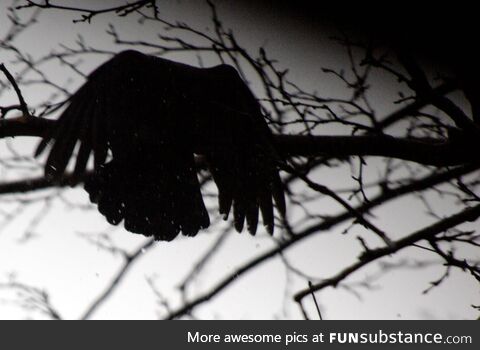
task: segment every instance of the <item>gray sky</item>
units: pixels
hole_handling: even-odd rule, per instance
[[[51,203],[51,212],[34,230],[36,237],[24,243],[20,243],[30,221],[42,208],[35,204],[28,205],[23,212],[5,226],[0,223],[0,282],[13,272],[20,281],[43,288],[49,292],[53,303],[65,318],[76,318],[104,288],[122,260],[94,247],[78,234],[106,232],[116,244],[132,251],[144,242],[143,237],[125,232],[122,227],[111,228],[96,210],[65,210],[65,200],[88,206],[88,195],[81,188],[63,191],[64,201],[57,199]],[[469,305],[478,303],[478,285],[471,279],[455,271],[443,285],[426,295],[421,294],[431,280],[439,278],[443,272],[442,268],[431,267],[418,270],[394,270],[375,281],[373,290],[360,289],[361,299],[344,289],[329,289],[317,295],[326,319],[368,319],[473,318],[479,316]],[[301,19],[250,5],[222,1],[217,8],[226,26],[233,29],[239,41],[254,53],[262,44],[271,57],[277,58],[282,66],[290,70],[290,79],[305,87],[326,95],[342,94],[341,86],[321,72],[323,67],[342,67],[348,62],[342,49],[330,41],[331,30],[303,23]],[[155,296],[146,283],[146,277],[153,277],[161,293],[175,304],[179,302],[175,288],[219,232],[208,232],[191,239],[179,239],[171,243],[158,243],[130,271],[120,287],[94,317],[102,319],[149,319],[161,316],[164,310],[155,303]],[[292,302],[283,310],[283,299],[306,287],[297,277],[287,277],[280,258],[275,258],[240,278],[219,296],[196,311],[199,318],[253,319],[260,318],[302,318],[298,308]],[[126,39],[156,40],[157,28],[138,24],[133,18],[95,17],[91,24],[72,24],[72,16],[55,11],[42,14],[34,30],[23,37],[19,45],[34,55],[40,55],[58,47],[62,43],[73,47],[78,32],[94,47],[112,48],[111,40],[105,33],[109,22],[116,24],[121,36]],[[347,237],[340,234],[345,227],[338,227],[330,232],[313,236],[287,252],[286,256],[297,269],[319,278],[327,278],[355,260],[361,249],[353,236],[365,233],[358,227]],[[189,295],[205,290],[220,277],[274,244],[262,231],[258,236],[232,234],[227,240],[221,252],[207,267],[207,272]],[[418,203],[401,200],[392,203],[375,212],[378,224],[396,237],[412,232],[432,222]],[[208,8],[199,1],[160,1],[161,15],[188,23],[202,29],[210,25]],[[371,94],[380,112],[391,110],[397,87],[394,80],[378,75],[377,88]],[[320,183],[345,188],[353,184],[348,168],[322,170],[314,175]],[[407,258],[411,261],[437,259],[417,249],[410,248],[382,262],[395,263]],[[26,314],[17,306],[3,301],[0,305],[0,318],[22,318]],[[4,181],[41,174],[39,168],[9,172],[2,169],[0,180]],[[22,152],[29,155],[36,140],[18,138],[9,142]],[[360,271],[347,281],[353,283],[375,275],[379,267],[375,265]],[[26,100],[31,103],[42,101],[46,93],[32,88],[25,91]],[[314,206],[323,213],[335,213],[340,208],[323,199]],[[432,201],[440,212],[453,212],[454,204],[438,199]],[[9,1],[1,1],[0,6],[0,36],[7,26],[5,6]],[[66,81],[61,69],[52,66],[44,68],[59,81]],[[188,63],[197,64],[197,58],[189,54],[167,56]],[[367,164],[374,175],[382,161],[372,158]],[[84,61],[80,67],[85,72],[90,71],[99,61]],[[0,300],[12,300],[15,294],[0,290]],[[0,60],[8,66],[11,58],[0,51]],[[7,152],[5,140],[0,140],[0,152]],[[311,315],[315,315],[313,306],[309,300],[306,304]],[[14,210],[15,204],[3,203],[5,210]],[[12,96],[1,96],[1,102],[11,101]],[[207,66],[217,64],[207,58],[203,61]],[[79,81],[73,81],[70,86],[78,86]],[[333,132],[327,128],[318,133]]]

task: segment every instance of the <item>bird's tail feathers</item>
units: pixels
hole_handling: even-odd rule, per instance
[[[152,236],[157,240],[173,240],[181,231],[184,235],[193,236],[197,234],[199,230],[210,226],[209,218],[197,185],[196,186],[182,176],[174,176],[171,171],[156,169],[154,164],[148,164],[149,169],[140,169],[136,166],[129,166],[120,162],[112,161],[99,167],[91,177],[85,181],[85,190],[90,194],[90,200],[98,205],[98,209],[106,218],[109,223],[116,225],[123,221],[126,230],[148,236]]]

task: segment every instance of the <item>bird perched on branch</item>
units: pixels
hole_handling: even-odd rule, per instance
[[[273,233],[274,222],[273,199],[281,216],[285,215],[285,203],[283,190],[277,167],[278,157],[272,142],[272,136],[256,99],[233,67],[224,64],[209,68],[198,68],[130,50],[116,55],[89,75],[86,82],[72,96],[67,107],[55,125],[43,138],[36,151],[36,157],[51,145],[45,167],[45,175],[52,180],[60,178],[64,173],[75,150],[78,149],[73,175],[79,177],[85,174],[89,158],[93,154],[94,174],[86,179],[84,186],[92,201],[111,224],[116,225],[123,221],[126,230],[163,240],[172,240],[181,232],[187,236],[193,236],[211,223],[204,204],[196,171],[194,155],[203,155],[219,191],[219,212],[227,219],[232,207],[235,229],[241,233],[246,220],[249,233],[255,234],[260,210],[267,232]]]

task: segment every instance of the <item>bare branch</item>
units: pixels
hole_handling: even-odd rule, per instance
[[[26,0],[26,4],[17,6],[16,9],[19,10],[27,8],[32,8],[51,9],[83,13],[80,19],[73,20],[74,23],[81,22],[91,22],[92,18],[101,14],[110,13],[112,12],[122,17],[126,16],[143,8],[144,7],[152,7],[154,16],[158,16],[158,10],[155,0],[140,0],[118,6],[107,8],[97,10],[77,7],[67,6],[52,4],[50,0],[45,0],[43,4],[35,2],[30,0]]]
[[[321,221],[320,223],[306,228],[301,233],[293,234],[291,239],[281,243],[276,247],[256,257],[235,270],[204,294],[198,296],[181,307],[176,310],[169,312],[166,318],[171,319],[178,318],[186,314],[199,305],[208,301],[214,297],[233,282],[237,281],[239,277],[279,254],[290,248],[299,242],[312,235],[320,232],[329,230],[341,223],[355,217],[350,210],[340,214]],[[393,189],[383,193],[372,199],[367,203],[355,209],[358,212],[364,213],[374,208],[399,197],[408,194],[412,191],[421,191],[459,176],[478,169],[479,165],[470,167],[459,168],[440,174],[435,174],[424,178],[416,182]]]
[[[24,99],[20,89],[17,84],[14,78],[2,62],[0,65],[0,69],[5,75],[13,87],[17,95],[20,104],[20,108],[23,113],[24,118],[30,118],[31,116],[26,103]]]
[[[127,273],[132,267],[146,251],[153,247],[155,241],[152,239],[150,239],[134,252],[132,254],[128,254],[124,256],[125,261],[120,269],[114,276],[112,281],[108,284],[106,288],[91,304],[86,310],[80,318],[81,320],[85,320],[90,318],[99,308],[102,304],[106,302],[110,296],[117,288],[125,277]]]
[[[41,289],[30,285],[19,282],[13,279],[5,283],[0,283],[0,289],[13,290],[17,291],[21,299],[17,302],[20,306],[26,310],[31,311],[36,311],[41,313],[52,319],[57,320],[61,320],[62,318],[60,314],[53,306],[50,301],[48,293]]]
[[[343,158],[351,156],[379,156],[396,158],[415,162],[427,165],[444,166],[463,164],[472,160],[469,151],[470,144],[446,141],[430,138],[398,138],[382,135],[354,136],[323,136],[275,135],[275,141],[280,152],[286,155],[295,156],[327,156],[331,158]],[[27,122],[23,118],[0,120],[0,138],[20,136],[42,136],[46,130],[54,125],[54,121],[47,119],[31,117]]]
[[[422,240],[431,240],[437,235],[449,229],[466,222],[475,222],[480,216],[480,205],[467,209],[416,232],[394,242],[391,246],[369,250],[364,252],[359,258],[357,262],[346,268],[334,276],[314,285],[307,289],[296,294],[294,298],[297,302],[307,296],[311,293],[329,287],[336,287],[342,281],[360,269],[374,261],[397,252]]]

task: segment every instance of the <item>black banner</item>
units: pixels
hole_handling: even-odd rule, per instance
[[[101,346],[139,349],[146,348],[159,349],[177,347],[184,349],[241,349],[339,349],[463,349],[478,349],[478,333],[480,329],[480,323],[476,321],[157,321],[130,321],[126,322],[112,321],[93,321],[91,322],[9,322],[3,322],[3,344],[7,346],[18,346],[25,342],[29,343],[33,341],[37,346],[53,346],[58,345],[64,348]]]

